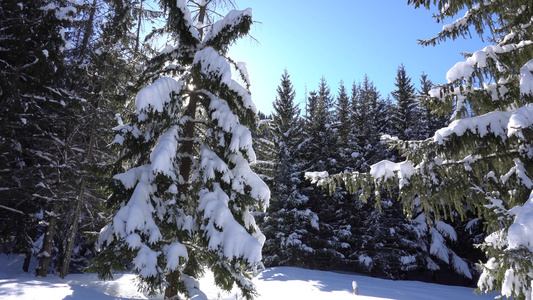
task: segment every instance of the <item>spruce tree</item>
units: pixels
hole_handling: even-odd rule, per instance
[[[305,170],[328,170],[332,172],[341,171],[339,164],[341,157],[337,148],[338,143],[335,125],[335,102],[325,78],[321,78],[318,90],[310,92],[308,99],[308,110],[305,124],[306,132],[306,139],[302,146],[302,157]],[[309,199],[305,208],[317,214],[318,231],[315,238],[305,243],[314,249],[313,258],[309,260],[309,267],[324,269],[330,269],[343,263],[343,256],[342,252],[346,250],[346,239],[350,235],[344,235],[345,231],[336,229],[347,224],[337,226],[342,217],[338,214],[339,208],[344,206],[346,200],[343,192],[328,195],[327,191],[316,191],[306,182],[303,188],[303,192]],[[338,235],[343,235],[342,239]]]
[[[466,14],[453,23],[444,26],[442,30],[436,37],[420,42],[425,45],[434,45],[443,41],[469,35],[472,26],[480,36],[490,32],[492,45],[468,55],[465,61],[457,63],[447,74],[447,82],[430,91],[428,101],[438,113],[452,113],[453,122],[448,126],[440,129],[429,139],[421,141],[388,140],[403,154],[405,161],[398,163],[385,161],[373,166],[369,174],[356,174],[333,176],[340,180],[344,180],[352,191],[357,191],[361,186],[366,193],[370,184],[383,185],[399,184],[401,199],[407,212],[413,212],[416,201],[420,201],[425,214],[439,220],[441,216],[452,219],[461,218],[472,212],[485,219],[484,226],[487,236],[481,246],[487,256],[487,262],[481,265],[483,270],[478,283],[479,290],[483,292],[499,291],[503,296],[515,299],[530,299],[532,295],[531,232],[531,214],[533,181],[530,172],[533,168],[531,136],[533,131],[532,109],[533,89],[533,46],[530,41],[533,37],[531,21],[533,15],[528,1],[453,1],[437,1],[413,0],[408,3],[429,9],[434,5],[439,11],[434,15],[438,23],[456,15],[465,8]]]
[[[334,99],[330,92],[330,88],[325,78],[322,76],[317,91],[311,91],[308,101],[306,125],[308,138],[306,142],[306,154],[304,154],[307,160],[306,169],[313,168],[315,169],[321,165],[320,169],[331,170],[337,170],[338,165],[337,160],[338,154],[336,150],[336,137],[333,126],[333,111]]]
[[[379,192],[381,195],[378,209],[374,199],[361,207],[362,213],[362,223],[359,229],[360,234],[357,238],[360,245],[356,253],[358,270],[364,272],[368,272],[373,276],[377,276],[392,279],[408,279],[408,273],[423,272],[423,265],[424,255],[419,240],[415,226],[402,215],[402,210],[401,203],[394,201],[387,191],[384,190]]]
[[[258,112],[259,122],[256,130],[251,133],[254,141],[254,150],[255,150],[257,159],[253,164],[253,169],[263,180],[271,188],[275,173],[275,159],[277,155],[274,144],[272,140],[272,134],[271,129],[272,121],[271,116],[266,116],[263,112]]]
[[[255,223],[252,212],[267,207],[270,195],[268,187],[249,167],[255,159],[251,131],[255,127],[257,110],[248,91],[248,78],[242,64],[237,64],[226,57],[229,45],[248,33],[252,22],[250,9],[239,11],[234,10],[218,21],[211,23],[216,2],[174,1],[160,1],[167,17],[165,27],[155,32],[172,35],[177,41],[152,59],[139,82],[147,84],[137,95],[131,121],[116,128],[117,134],[115,141],[124,153],[118,165],[123,170],[115,176],[114,194],[110,198],[117,211],[112,221],[100,232],[99,245],[104,249],[96,264],[102,277],[110,277],[114,269],[123,269],[131,262],[145,290],[153,293],[164,289],[164,299],[205,297],[196,281],[207,267],[213,271],[216,285],[230,291],[235,284],[248,300],[255,294],[250,275],[261,265],[261,249],[264,238]],[[232,78],[232,64],[246,86],[242,86]],[[194,6],[197,14],[192,18],[188,5]]]
[[[420,120],[418,112],[418,107],[414,93],[415,89],[411,82],[411,78],[407,76],[405,67],[402,63],[398,68],[395,83],[396,89],[391,93],[396,102],[394,114],[393,116],[396,133],[400,139],[412,139],[420,137]]]
[[[338,138],[338,143],[339,149],[343,156],[349,155],[349,153],[345,153],[349,144],[349,134],[352,127],[351,117],[352,113],[350,104],[350,100],[345,87],[343,81],[340,81],[339,87],[335,109],[335,115],[336,127]]]
[[[305,258],[314,251],[307,244],[313,237],[318,225],[316,221],[317,216],[306,207],[307,197],[301,194],[302,181],[303,177],[302,166],[300,159],[300,146],[303,141],[303,131],[298,104],[294,102],[295,92],[287,70],[281,76],[281,82],[277,89],[277,96],[273,105],[274,109],[272,122],[270,127],[275,154],[273,160],[274,172],[271,184],[272,196],[271,204],[267,212],[262,218],[261,225],[267,238],[263,251],[265,258],[266,266],[286,265],[304,267],[308,264]]]
[[[354,230],[353,244],[354,242],[353,252],[350,256],[354,258],[358,271],[368,272],[376,276],[399,279],[406,278],[408,272],[421,269],[422,256],[420,246],[417,242],[418,237],[414,233],[414,226],[402,213],[402,205],[393,201],[395,190],[391,196],[384,191],[375,191],[382,196],[377,198],[370,197],[367,204],[361,202],[357,193],[355,201],[358,209],[352,211],[353,216],[345,216],[352,219],[354,224],[358,224]],[[353,118],[354,124],[351,135],[356,143],[352,157],[353,169],[362,172],[367,171],[369,166],[383,159],[395,159],[395,153],[389,150],[380,139],[381,135],[395,132],[390,115],[393,111],[393,107],[390,102],[381,98],[379,93],[369,77],[365,76],[363,82],[353,85],[351,103],[353,111]]]
[[[390,158],[390,154],[386,146],[379,141],[382,134],[390,134],[391,123],[389,118],[390,112],[390,105],[381,96],[371,79],[366,74],[362,83],[354,84],[352,88],[351,104],[353,112],[353,124],[351,134],[352,138],[357,144],[357,148],[352,154],[355,160],[353,166],[354,170],[363,172],[367,171],[370,165],[386,157]]]
[[[298,191],[298,187],[302,176],[300,163],[298,157],[300,144],[304,141],[302,140],[303,130],[299,114],[300,110],[297,103],[294,103],[295,93],[287,69],[282,76],[280,85],[277,89],[278,95],[273,105],[274,111],[272,125],[271,127],[273,140],[277,155],[275,159],[274,186],[275,184],[274,194],[276,199],[282,203],[282,207],[287,204],[292,207],[296,206],[301,202],[305,202],[305,198],[300,195]]]

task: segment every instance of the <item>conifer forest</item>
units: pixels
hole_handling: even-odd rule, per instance
[[[469,286],[482,293],[497,291],[511,299],[533,299],[533,46],[533,5],[525,0],[408,0],[406,5],[433,11],[436,23],[453,18],[434,38],[419,41],[423,46],[438,47],[439,43],[477,35],[488,38],[491,45],[467,55],[446,74],[447,83],[430,81],[424,72],[414,79],[406,75],[410,65],[398,64],[392,93],[384,95],[367,74],[359,81],[338,83],[338,90],[333,90],[324,76],[302,96],[306,104],[297,104],[292,70],[281,70],[272,112],[260,112],[255,105],[246,65],[229,57],[229,47],[249,33],[254,20],[252,9],[237,9],[233,0],[36,0],[26,1],[0,0],[0,254],[25,256],[23,270],[41,277],[91,272],[106,280],[123,271],[134,272],[139,277],[139,289],[153,295],[162,293],[165,299],[206,299],[197,281],[209,269],[217,286],[227,291],[237,287],[247,300],[257,296],[251,277],[262,268],[280,266],[352,272],[380,278],[414,280]],[[37,269],[30,269],[30,260],[38,260]]]

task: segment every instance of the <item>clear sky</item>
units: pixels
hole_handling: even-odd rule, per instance
[[[366,73],[384,97],[395,89],[394,83],[398,66],[403,63],[416,88],[419,88],[420,75],[425,72],[434,83],[445,83],[446,72],[460,61],[465,60],[460,52],[473,52],[484,47],[479,38],[464,40],[449,41],[433,47],[422,47],[416,40],[434,37],[442,28],[443,24],[436,24],[432,16],[433,12],[407,5],[407,0],[383,0],[379,1],[345,0],[235,0],[239,9],[252,8],[254,12],[253,19],[258,22],[252,26],[251,34],[257,41],[247,38],[241,40],[231,48],[230,55],[234,60],[246,62],[251,81],[252,98],[259,110],[265,113],[271,113],[277,87],[284,69],[288,70],[296,92],[296,101],[304,104],[305,88],[309,91],[316,90],[322,75],[327,80],[333,95],[337,94],[339,83],[342,80],[349,91],[353,82],[362,81]]]

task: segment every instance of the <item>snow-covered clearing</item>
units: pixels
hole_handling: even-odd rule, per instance
[[[277,300],[292,299],[316,299],[387,300],[391,299],[402,300],[435,300],[439,299],[476,300],[493,299],[495,295],[475,295],[472,288],[431,284],[414,281],[394,281],[375,278],[358,275],[310,270],[288,267],[279,267],[264,270],[253,280],[260,295],[257,299],[273,299]],[[133,274],[116,275],[113,281],[99,281],[95,274],[70,274],[64,281],[54,275],[50,275],[46,278],[39,278],[30,273],[24,273],[21,269],[23,257],[0,255],[0,299],[8,300],[21,299],[25,300],[36,299],[42,300],[63,299],[91,300],[150,299],[137,291]],[[201,282],[201,289],[205,292],[209,299],[242,299],[234,293],[224,293],[215,288],[212,283],[212,278],[206,276]],[[360,295],[356,296],[352,294],[352,281],[357,281]],[[36,262],[30,266],[34,269]],[[163,299],[160,296],[154,299]]]

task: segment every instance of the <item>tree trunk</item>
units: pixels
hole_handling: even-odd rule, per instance
[[[190,98],[190,102],[186,112],[186,115],[190,117],[185,125],[184,138],[180,148],[178,151],[183,154],[188,154],[183,156],[180,168],[180,174],[183,179],[183,184],[179,184],[178,191],[180,192],[181,196],[187,199],[187,195],[189,191],[190,183],[190,178],[193,162],[192,158],[194,155],[194,145],[195,125],[194,118],[195,120],[196,109],[198,98],[197,94],[191,93]],[[168,284],[165,290],[164,300],[173,299],[177,296],[178,290],[177,285],[181,276],[181,271],[175,270],[165,277]]]
[[[43,245],[41,250],[39,254],[39,265],[36,271],[36,276],[46,277],[48,272],[49,267],[51,260],[51,256],[53,245],[53,240],[55,235],[58,216],[59,209],[59,205],[60,197],[54,200],[52,206],[52,210],[48,214],[49,217],[47,230],[44,237],[43,241]],[[60,195],[62,193],[57,193]],[[59,185],[62,183],[58,183]]]
[[[79,55],[80,62],[82,61],[88,44],[89,38],[92,33],[93,27],[94,17],[96,10],[97,0],[93,0],[93,3],[90,10],[89,19],[88,19],[86,24],[85,25],[84,33]]]
[[[140,3],[140,8],[138,20],[136,37],[135,42],[134,53],[137,54],[138,52],[140,40],[140,34],[142,21],[143,11],[143,0],[141,0]]]
[[[25,260],[24,258],[23,266],[22,268],[24,272],[28,272],[29,271],[29,267],[31,260],[31,256],[32,258],[31,251],[30,253],[26,253]]]
[[[85,181],[82,177],[81,184],[79,194],[76,200],[76,205],[73,217],[73,221],[70,232],[67,246],[64,255],[61,267],[60,275],[59,275],[62,280],[67,276],[73,249],[75,244],[75,240],[78,229],[79,219],[81,208],[82,200],[85,190]]]
[[[193,164],[194,150],[195,122],[194,122],[196,115],[197,104],[199,100],[197,94],[191,91],[189,105],[187,108],[186,114],[189,118],[185,124],[183,141],[179,150],[178,151],[182,154],[189,154],[184,156],[183,156],[180,168],[180,173],[184,183],[177,188],[186,200],[190,185],[190,176]],[[167,275],[166,278],[168,285],[165,291],[164,299],[172,299],[177,296],[178,291],[177,284],[181,276],[180,272],[176,270]],[[207,3],[203,6],[199,6],[198,22],[203,24],[207,9]],[[203,38],[203,29],[199,29],[200,37]]]
[[[78,196],[76,200],[76,204],[72,224],[67,246],[64,255],[61,267],[60,278],[63,279],[67,276],[71,259],[72,253],[75,243],[75,239],[78,231],[80,214],[86,187],[86,181],[84,177],[82,177]],[[93,161],[94,146],[96,136],[95,123],[99,116],[98,111],[102,103],[102,94],[105,90],[107,81],[102,78],[100,86],[101,91],[90,126],[91,130],[86,159],[89,163]],[[105,70],[103,78],[106,78],[107,70],[106,68]]]
[[[181,275],[180,271],[176,270],[166,276],[166,280],[168,284],[167,288],[165,289],[164,300],[173,299],[173,297],[177,296],[178,292],[177,285],[181,276]]]

